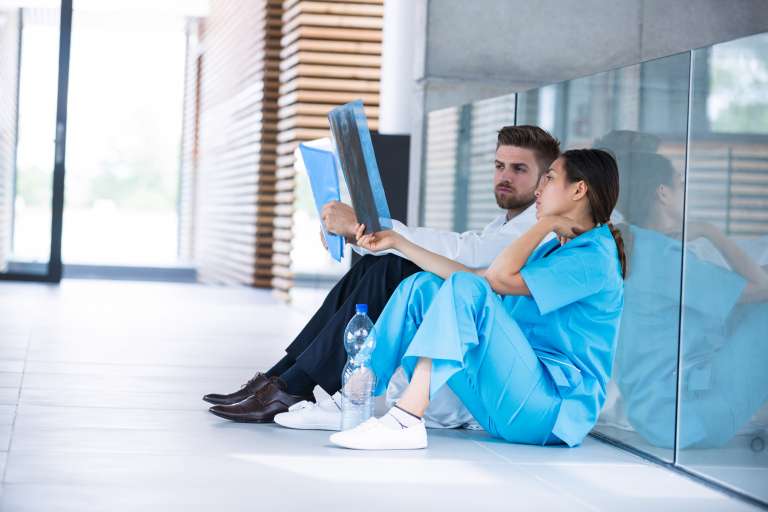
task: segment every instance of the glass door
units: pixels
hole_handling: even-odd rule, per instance
[[[66,101],[72,5],[71,0],[45,2],[31,1],[13,2],[14,7],[0,7],[0,280],[17,280],[58,282],[61,277],[61,242],[64,184],[64,164],[66,129]]]

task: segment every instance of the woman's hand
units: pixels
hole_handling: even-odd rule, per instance
[[[555,233],[561,245],[587,231],[584,227],[572,220],[566,217],[553,215],[545,217],[542,220],[549,223],[550,230]]]
[[[392,249],[398,249],[404,238],[393,230],[382,231],[366,235],[364,233],[366,227],[362,224],[358,224],[355,231],[356,235],[356,244],[360,247],[373,252],[377,252]]]
[[[686,235],[687,241],[692,241],[701,238],[706,238],[713,240],[719,236],[724,236],[723,232],[720,230],[713,224],[705,222],[693,221],[688,221],[686,228]]]

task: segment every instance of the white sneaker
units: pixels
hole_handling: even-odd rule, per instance
[[[306,401],[302,401],[295,404],[290,407],[287,412],[278,414],[274,417],[274,421],[278,424],[285,427],[294,429],[339,431],[341,423],[340,394],[336,393],[331,397],[318,403]]]
[[[427,436],[423,418],[419,423],[409,427],[400,429],[394,429],[383,424],[376,418],[371,418],[356,427],[351,429],[333,434],[329,437],[332,443],[345,448],[363,450],[398,450],[423,449],[427,447]]]

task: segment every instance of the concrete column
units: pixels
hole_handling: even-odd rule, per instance
[[[379,132],[383,134],[410,134],[414,101],[414,40],[416,26],[413,11],[413,2],[409,0],[385,0],[384,7],[382,56],[380,90]]]

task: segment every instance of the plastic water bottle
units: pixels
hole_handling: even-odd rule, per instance
[[[373,396],[375,377],[370,365],[371,356],[375,346],[375,334],[373,324],[367,315],[367,304],[356,304],[356,315],[350,320],[344,332],[344,342],[348,357],[342,376],[342,430],[350,429],[365,421],[372,416],[374,403]]]

